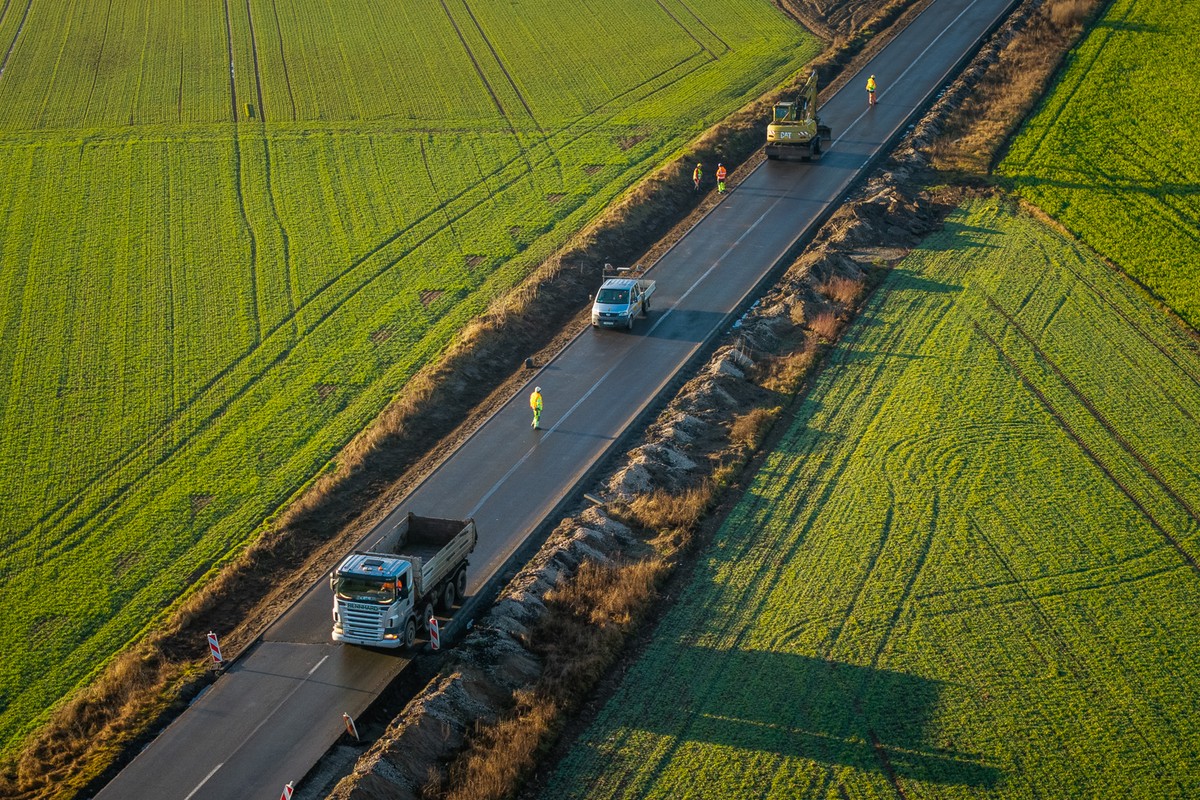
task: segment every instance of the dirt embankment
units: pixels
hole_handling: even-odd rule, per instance
[[[97,785],[135,754],[140,745],[206,684],[204,632],[224,631],[223,648],[232,656],[250,644],[300,589],[276,589],[272,575],[294,574],[290,587],[307,587],[398,500],[447,448],[466,436],[524,380],[524,358],[541,363],[587,323],[583,312],[604,263],[651,262],[718,200],[710,196],[697,200],[686,174],[690,162],[720,160],[735,167],[731,184],[759,163],[769,105],[792,90],[794,84],[747,107],[697,141],[674,162],[658,170],[545,264],[519,289],[473,324],[438,363],[421,372],[377,422],[342,452],[337,469],[323,476],[249,548],[176,609],[160,628],[118,659],[88,688],[62,706],[24,752],[0,772],[0,795],[17,798],[70,797]],[[355,795],[382,780],[367,764],[403,779],[380,796],[399,796],[397,786],[445,774],[444,765],[463,737],[445,739],[461,720],[492,719],[515,703],[544,658],[522,644],[548,587],[573,574],[579,562],[621,564],[638,553],[669,561],[686,550],[686,536],[677,532],[662,540],[611,518],[620,517],[643,529],[648,514],[631,511],[625,497],[680,496],[684,486],[705,486],[698,499],[702,506],[731,480],[769,416],[735,418],[738,407],[778,408],[846,319],[877,266],[909,246],[939,216],[936,200],[917,200],[889,184],[873,184],[875,194],[843,210],[826,226],[825,243],[810,251],[763,304],[785,316],[758,313],[747,319],[738,347],[723,347],[718,359],[672,405],[674,417],[660,419],[606,493],[612,515],[598,509],[564,522],[531,567],[506,593],[499,608],[513,612],[490,617],[462,647],[463,677],[444,671],[394,729],[426,731],[432,738],[406,755],[404,770],[391,763],[384,738],[355,772],[363,780],[337,789]],[[780,7],[831,40],[830,48],[814,65],[829,92],[846,79],[846,66],[869,55],[929,0],[779,0]],[[416,711],[435,708],[460,690],[470,700],[424,717]],[[470,679],[480,671],[504,677],[495,685]],[[901,234],[866,244],[867,231]],[[1050,7],[1085,0],[1045,0]],[[1041,0],[1028,0],[1025,7],[1042,8]]]
[[[802,392],[809,375],[887,269],[930,233],[967,194],[988,191],[986,171],[1099,0],[1027,0],[856,195],[842,206],[782,278],[745,317],[697,375],[683,387],[641,439],[592,493],[601,502],[564,519],[534,559],[516,576],[487,615],[447,658],[437,676],[404,710],[331,792],[336,799],[508,797],[533,771],[548,742],[564,727],[569,734],[587,720],[569,720],[615,660],[635,627],[652,627],[655,610],[677,581],[686,580],[694,542],[720,522],[720,503],[732,503],[740,474],[776,418]],[[324,796],[329,788],[319,780],[301,788],[304,797]],[[535,779],[521,796],[534,795]]]

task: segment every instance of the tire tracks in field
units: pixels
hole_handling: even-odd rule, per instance
[[[1200,393],[1200,371],[1193,361],[1180,357],[1175,350],[1164,345],[1142,324],[1131,316],[1098,285],[1064,259],[1060,266],[1070,273],[1115,315],[1121,319],[1125,327],[1154,349],[1174,367],[1176,371],[1192,384],[1195,389]],[[1173,392],[1159,379],[1156,372],[1151,371],[1146,374],[1147,379],[1158,387],[1180,414],[1190,420],[1195,421],[1195,415],[1174,397]],[[1169,326],[1165,329],[1175,336],[1175,343],[1179,349],[1187,351],[1200,358],[1195,339],[1184,335],[1177,327]],[[1116,338],[1109,342],[1133,365],[1142,361]],[[1032,239],[1031,243],[1043,253],[1044,263],[1055,263],[1045,243],[1038,239]],[[1081,258],[1078,243],[1073,243],[1072,252]],[[1065,293],[1062,302],[1067,302]],[[1124,276],[1128,275],[1123,271],[1119,271]]]
[[[458,21],[454,16],[445,0],[438,0],[447,19],[450,23],[464,51],[471,62],[480,81],[491,98],[498,112],[509,130],[516,145],[525,163],[531,180],[535,172],[532,162],[513,121],[509,115],[492,84],[487,77],[479,60],[469,44]]]
[[[726,53],[733,52],[733,48],[712,28],[683,0],[677,0],[680,6],[684,8],[696,21],[702,27],[718,42],[724,47]]]
[[[0,62],[0,78],[2,80],[13,52],[20,37],[29,14],[32,4],[32,0],[27,0],[11,42],[5,53],[4,59]],[[7,17],[11,0],[5,0],[5,4],[3,9],[0,13],[0,25]]]
[[[970,515],[971,527],[978,539],[992,555],[1004,573],[1023,596],[1023,606],[1031,612],[1039,623],[1035,629],[1018,627],[1031,652],[1039,656],[1044,667],[1049,668],[1052,662],[1042,653],[1030,632],[1036,630],[1050,638],[1053,646],[1053,652],[1066,660],[1073,681],[1078,685],[1090,688],[1093,693],[1107,696],[1110,708],[1123,708],[1128,705],[1117,697],[1108,684],[1091,679],[1091,672],[1070,642],[1061,632],[1053,617],[1045,610],[1039,600],[1028,591],[1026,583],[1021,579],[1006,556],[987,534],[984,526],[979,525],[974,517]],[[1161,770],[1159,774],[1170,774],[1153,743],[1148,740],[1140,728],[1130,720],[1129,728],[1137,738],[1143,741],[1145,752],[1153,754]],[[1015,540],[1020,538],[1019,532],[1009,528],[1009,538]]]
[[[297,114],[293,88],[290,79],[290,73],[286,56],[281,22],[279,17],[278,4],[277,0],[271,0],[272,9],[279,46],[279,54],[288,95],[292,121],[297,121]]]
[[[468,0],[460,0],[478,34],[483,41],[509,86],[538,132],[556,167],[560,183],[565,183],[562,163],[549,138],[508,69],[504,61],[479,22]],[[469,53],[474,60],[474,55]]]
[[[1086,395],[1038,345],[1032,336],[989,295],[986,299],[990,308],[1003,318],[1026,343],[1040,362],[1049,368],[1093,418],[1100,424],[1130,457],[1140,465],[1145,473],[1149,475],[1160,488],[1165,493],[1184,509],[1194,522],[1200,523],[1200,515],[1192,504],[1169,484],[1160,473],[1092,402]]]
[[[712,63],[718,60],[718,56],[710,50],[708,46],[698,37],[672,12],[662,0],[655,0],[656,4],[672,21],[679,28],[700,48],[702,52],[707,53]]]
[[[1075,443],[1085,455],[1107,478],[1132,503],[1159,534],[1197,574],[1200,574],[1200,566],[1195,559],[1157,518],[1137,497],[1129,487],[1117,477],[1104,461],[1087,444],[1081,435],[996,340],[977,321],[972,323],[975,330],[992,345],[996,352],[1025,387],[1039,402]]]
[[[103,30],[100,37],[100,46],[96,58],[96,68],[93,73],[92,80],[89,87],[87,98],[84,104],[83,117],[86,119],[98,80],[100,71],[100,64],[103,59],[104,49],[107,44],[107,37],[111,19],[113,0],[108,0],[105,16]]]
[[[290,237],[279,213],[275,195],[270,144],[267,128],[266,112],[258,44],[252,12],[251,0],[244,0],[254,71],[255,90],[258,106],[258,127],[261,135],[263,167],[263,175],[266,186],[266,200],[271,219],[279,239],[284,270],[287,312],[284,316],[284,320],[292,320],[292,335],[296,336],[298,331],[295,321],[298,278],[295,272],[290,247]]]
[[[257,238],[247,210],[243,184],[242,155],[239,128],[239,101],[235,75],[235,65],[234,46],[230,0],[222,0],[227,34],[226,41],[229,70],[229,84],[232,119],[232,156],[233,182],[238,212],[249,240],[249,301],[250,319],[254,332],[253,337],[256,344],[262,341],[262,325],[259,309],[259,296],[257,266]]]

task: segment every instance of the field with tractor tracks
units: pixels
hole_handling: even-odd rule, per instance
[[[1187,88],[1185,76],[1200,63],[1200,43],[1194,33],[1200,25],[1200,4],[1148,0],[1114,0],[1073,53],[1058,82],[1016,140],[998,170],[1020,194],[1066,225],[1077,237],[1135,277],[1194,328],[1200,329],[1200,204],[1200,137],[1195,120],[1200,119],[1200,96]]]
[[[793,73],[817,52],[818,43],[764,0],[705,0],[607,3],[416,0],[386,4],[261,0],[236,3],[48,2],[0,6],[0,426],[0,640],[0,750],[8,750],[56,704],[240,548],[318,473],[459,330],[623,191],[706,127]]]
[[[998,200],[972,202],[891,271],[831,355],[743,497],[697,561],[695,572],[589,726],[559,764],[542,793],[545,798],[824,797],[1108,797],[1185,798],[1200,795],[1200,618],[1193,612],[1200,585],[1200,403],[1200,344],[1131,283],[1078,244]]]

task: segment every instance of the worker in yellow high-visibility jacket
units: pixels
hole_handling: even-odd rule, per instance
[[[874,75],[871,75],[868,80],[866,86],[869,103],[872,106],[876,104],[876,80]]]
[[[702,173],[701,163],[697,163],[693,173],[694,188],[698,191],[701,185]]]
[[[540,387],[536,387],[530,397],[530,406],[533,412],[532,429],[539,429],[540,417],[543,407],[543,399]]]
[[[720,194],[724,194],[725,190],[725,183],[727,175],[727,171],[723,164],[718,164],[718,167],[716,171],[716,176],[718,192]]]

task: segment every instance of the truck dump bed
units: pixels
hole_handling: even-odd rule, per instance
[[[385,553],[408,561],[412,564],[417,593],[421,595],[446,578],[460,566],[476,545],[477,535],[474,521],[447,519],[419,516],[410,512],[404,521],[372,546],[372,552]]]

